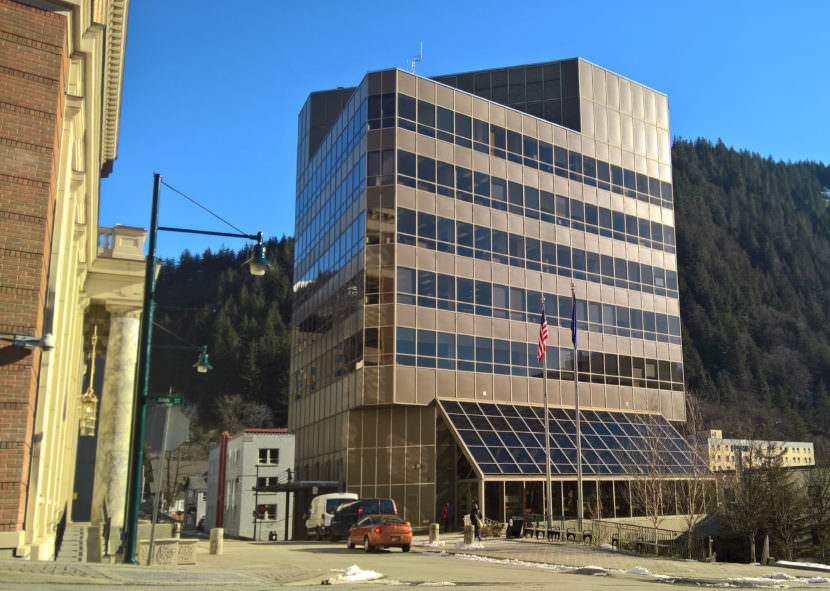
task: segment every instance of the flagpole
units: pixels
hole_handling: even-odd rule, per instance
[[[584,515],[583,494],[582,456],[581,445],[581,428],[580,409],[578,387],[578,368],[577,345],[577,311],[576,300],[573,281],[571,283],[573,307],[572,318],[572,330],[574,377],[574,386],[576,425],[577,476],[578,508],[578,531],[583,532],[583,519]]]
[[[546,481],[547,517],[546,522],[548,535],[551,532],[553,507],[552,502],[552,489],[551,476],[550,453],[549,424],[549,409],[547,379],[547,359],[546,350],[543,355],[544,367],[543,374],[544,396],[544,412],[545,418],[544,422],[545,430],[545,447],[546,469]],[[542,314],[541,324],[545,324],[545,297],[543,291],[541,296]]]

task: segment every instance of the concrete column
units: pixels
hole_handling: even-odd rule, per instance
[[[130,446],[131,423],[134,398],[135,378],[138,348],[140,310],[107,306],[110,313],[110,327],[107,348],[104,381],[98,418],[96,455],[91,516],[92,523],[104,524],[103,505],[105,501],[112,528],[123,528]]]

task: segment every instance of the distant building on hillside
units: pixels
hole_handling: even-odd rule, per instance
[[[286,492],[263,492],[259,490],[287,480],[288,474],[294,470],[294,435],[288,433],[287,429],[246,429],[228,439],[225,463],[224,496],[224,530],[227,535],[267,541],[271,532],[276,532],[278,540],[285,539],[285,531],[292,532],[293,520],[290,516]],[[206,523],[206,529],[215,528],[220,465],[219,446],[210,451],[208,465]]]
[[[722,430],[714,429],[709,431],[707,442],[707,464],[712,471],[734,471],[739,461],[746,467],[757,467],[774,458],[780,458],[781,466],[787,468],[815,466],[814,444],[810,442],[774,441],[737,439],[723,439]]]

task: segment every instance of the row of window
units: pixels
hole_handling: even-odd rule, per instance
[[[543,374],[543,365],[537,361],[537,343],[531,343],[420,329],[396,327],[396,363],[401,365],[541,378]],[[678,390],[683,390],[682,363],[624,355],[579,350],[577,354],[579,381],[592,383]],[[573,380],[573,349],[547,346],[546,359],[549,379]]]
[[[672,253],[675,253],[675,236],[673,227],[559,195],[515,182],[471,170],[425,156],[420,156],[404,151],[398,151],[398,168],[400,183],[476,204],[575,229]],[[382,182],[394,182],[394,150],[380,152],[369,152],[368,186]]]
[[[673,208],[672,188],[670,183],[585,155],[478,119],[402,94],[398,94],[398,126],[402,128],[511,161],[618,194],[668,208]],[[369,98],[369,118],[382,122],[383,126],[390,126],[395,116],[394,93]]]
[[[296,251],[298,255],[295,265],[295,277],[300,281],[311,281],[321,272],[336,270],[362,247],[364,235],[364,216],[359,214],[345,230],[330,244],[331,236],[337,224],[366,187],[365,155],[344,177],[325,201],[320,210],[310,221],[304,230],[298,231]],[[323,248],[327,248],[325,252],[321,252]]]
[[[298,230],[302,230],[307,224],[307,217],[310,212],[316,213],[321,206],[315,207],[315,201],[330,181],[335,171],[339,169],[347,157],[365,134],[367,110],[365,100],[355,111],[344,125],[342,130],[336,139],[331,140],[330,146],[323,156],[319,149],[309,166],[312,170],[298,171],[297,216],[297,224]],[[321,150],[330,143],[325,140],[321,145]]]
[[[483,260],[492,261],[532,270],[590,281],[673,298],[678,298],[677,271],[655,267],[617,257],[613,257],[489,228],[399,207],[397,214],[398,242]]]
[[[534,323],[540,323],[541,292],[427,271],[397,267],[397,301],[401,303]],[[577,329],[582,330],[648,340],[681,344],[680,317],[592,301],[577,300]],[[571,329],[572,297],[546,294],[545,299],[546,316],[549,324]]]

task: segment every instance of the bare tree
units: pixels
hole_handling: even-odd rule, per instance
[[[766,530],[768,518],[767,511],[769,496],[767,487],[768,483],[765,472],[764,453],[760,444],[749,442],[736,450],[736,471],[726,482],[724,493],[726,497],[725,516],[732,530],[737,533],[746,537],[749,545],[751,563],[757,562],[756,547],[756,539],[759,533]]]
[[[655,415],[646,415],[644,438],[640,439],[642,445],[638,451],[640,460],[639,464],[633,467],[632,473],[639,472],[639,476],[630,481],[630,488],[632,500],[638,510],[643,512],[650,520],[654,529],[655,545],[658,541],[658,529],[663,520],[663,495],[662,490],[666,474],[665,465],[662,454],[667,452],[666,445],[666,437]]]
[[[232,433],[247,428],[260,428],[273,426],[273,412],[271,408],[264,404],[246,400],[240,394],[227,394],[220,397],[217,401],[217,413],[224,429]]]
[[[682,433],[691,450],[689,473],[684,480],[678,482],[677,500],[679,509],[686,525],[688,549],[691,553],[695,529],[699,524],[712,509],[706,506],[708,493],[714,485],[714,477],[703,459],[708,456],[701,402],[694,394],[687,392],[686,399],[686,421],[682,429]]]
[[[804,495],[805,491],[795,480],[793,472],[783,467],[782,457],[784,452],[769,444],[766,449],[766,467],[765,472],[766,480],[768,524],[769,529],[779,543],[779,548],[786,560],[792,560],[795,548],[796,539],[802,530],[804,522],[807,502]]]
[[[830,468],[823,466],[810,471],[807,478],[806,524],[811,534],[813,546],[818,557],[825,561],[830,553]]]

